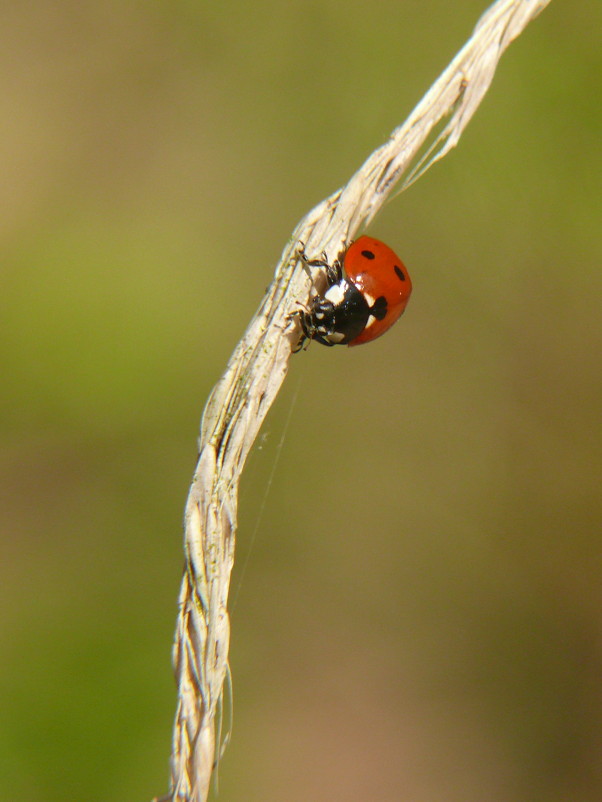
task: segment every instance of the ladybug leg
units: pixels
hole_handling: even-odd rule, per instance
[[[342,266],[340,261],[337,258],[332,264],[327,266],[327,279],[330,287],[331,286],[338,283],[342,281],[343,275]]]
[[[301,351],[305,347],[305,351],[309,344],[310,340],[303,333],[295,346],[291,349],[291,353],[295,354]],[[308,345],[305,346],[306,341]]]
[[[303,325],[304,314],[307,314],[307,309],[300,301],[295,302],[302,308],[288,314],[285,319],[287,328],[297,320],[299,321],[302,329],[302,333],[298,342],[292,349],[292,353],[296,353],[302,349],[305,342],[308,338]]]
[[[302,350],[307,350],[311,341],[315,336],[315,329],[311,322],[311,314],[305,305],[299,301],[295,303],[301,308],[293,312],[289,313],[286,317],[287,324],[291,324],[298,319],[301,330],[301,335],[296,345],[292,347],[291,352],[295,354]]]
[[[306,267],[320,267],[326,270],[327,281],[329,287],[341,281],[342,277],[342,265],[338,258],[331,264],[328,260],[326,253],[322,251],[321,258],[309,259],[307,256],[304,243],[300,241],[299,254],[301,259]]]

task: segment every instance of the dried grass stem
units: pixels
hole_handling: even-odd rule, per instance
[[[292,347],[300,336],[297,328],[288,321],[288,315],[308,300],[311,282],[299,263],[298,244],[304,242],[309,255],[325,252],[332,260],[361,227],[368,225],[395,188],[404,189],[456,145],[461,134],[488,89],[503,51],[551,0],[497,0],[478,22],[475,32],[403,124],[366,161],[345,186],[310,211],[296,227],[275,270],[274,278],[261,304],[210,397],[204,411],[199,447],[200,455],[192,481],[185,512],[185,551],[186,567],[182,583],[173,656],[178,688],[178,701],[173,735],[171,801],[202,802],[206,799],[215,759],[215,720],[227,670],[230,631],[227,604],[230,577],[234,556],[238,482],[250,449],[286,375]]]

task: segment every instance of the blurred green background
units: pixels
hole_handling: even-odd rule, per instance
[[[287,381],[249,463],[242,486],[236,566],[232,584],[232,663],[235,703],[233,741],[221,763],[219,798],[231,802],[441,802],[585,802],[602,799],[602,494],[601,138],[602,5],[554,2],[505,55],[494,84],[455,152],[387,206],[369,231],[398,250],[411,272],[415,291],[404,317],[388,336],[359,349],[314,347],[294,358]],[[30,2],[5,5],[0,16],[1,291],[0,612],[0,798],[12,802],[132,802],[165,792],[175,695],[170,656],[182,562],[181,523],[203,404],[268,285],[277,258],[300,216],[343,183],[406,115],[469,35],[486,2],[287,2]]]

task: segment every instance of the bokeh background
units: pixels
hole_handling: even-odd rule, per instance
[[[234,730],[220,769],[219,798],[231,802],[406,802],[585,802],[602,799],[602,465],[601,164],[602,5],[554,2],[505,55],[494,84],[455,152],[384,209],[369,231],[397,249],[411,272],[415,291],[403,319],[385,338],[360,349],[314,347],[294,358],[287,382],[250,460],[241,491],[237,560],[232,587]],[[33,1],[3,5],[0,20],[1,287],[0,614],[0,797],[8,802],[132,802],[165,792],[175,698],[170,653],[182,564],[181,523],[203,403],[257,306],[292,227],[308,209],[341,185],[406,115],[469,35],[486,4],[483,0],[258,2]]]

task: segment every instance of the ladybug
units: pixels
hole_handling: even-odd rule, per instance
[[[324,254],[320,259],[308,259],[301,243],[300,257],[308,267],[322,267],[326,269],[328,287],[325,293],[314,297],[308,310],[298,312],[303,335],[296,349],[300,350],[306,340],[314,340],[326,346],[343,345],[355,346],[374,340],[386,332],[404,312],[412,290],[412,284],[406,268],[394,251],[381,241],[367,236],[362,236],[352,243],[331,265]]]

